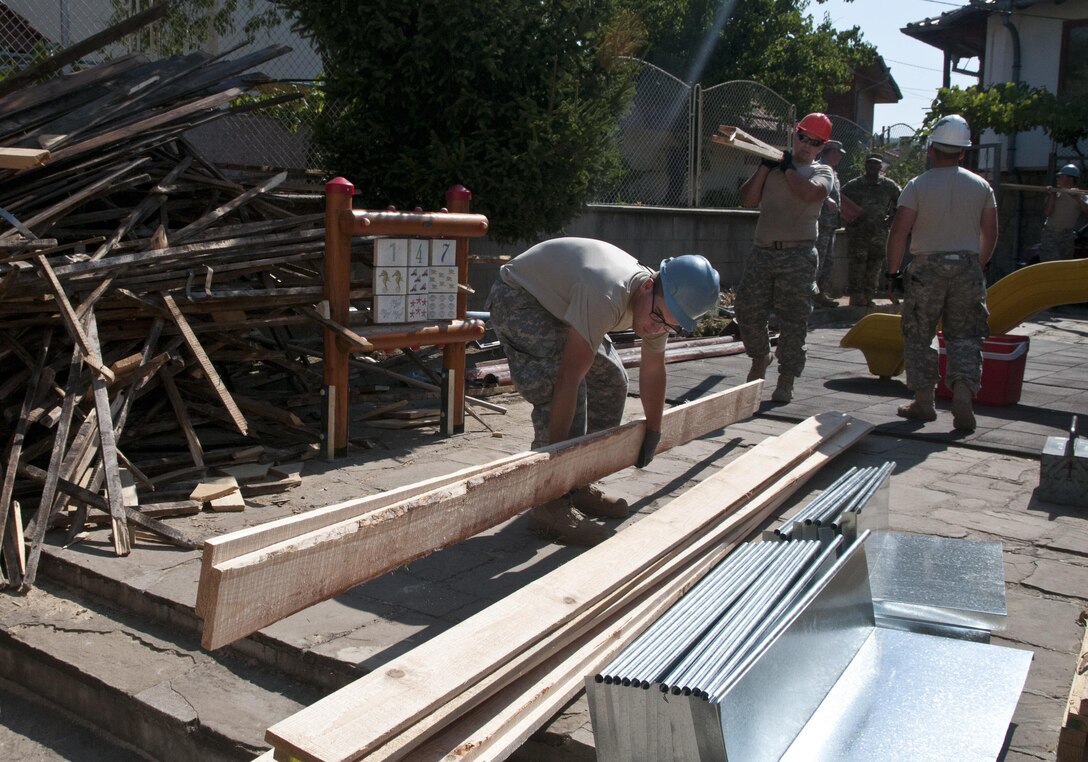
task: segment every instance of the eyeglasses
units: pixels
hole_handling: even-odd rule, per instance
[[[671,335],[677,335],[683,330],[681,326],[670,323],[666,321],[663,314],[656,306],[656,287],[652,290],[651,309],[650,313],[654,321],[664,326]]]
[[[819,147],[825,144],[826,141],[808,136],[801,131],[797,131],[796,134],[799,141],[814,147]]]

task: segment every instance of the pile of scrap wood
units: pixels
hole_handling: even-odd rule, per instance
[[[234,60],[197,53],[151,61],[134,54],[37,84],[27,78],[0,81],[0,147],[49,153],[15,168],[0,168],[0,439],[4,446],[0,492],[1,582],[26,588],[34,581],[44,532],[52,526],[67,526],[70,541],[86,527],[108,520],[116,554],[129,552],[132,527],[178,546],[196,547],[201,539],[169,526],[162,518],[207,507],[238,510],[246,496],[298,484],[298,459],[312,455],[321,436],[321,326],[311,313],[322,298],[323,219],[319,202],[299,213],[293,196],[277,195],[288,186],[285,173],[266,172],[251,181],[233,178],[201,159],[184,137],[187,130],[211,120],[280,101],[276,98],[249,104],[238,98],[267,77],[247,72],[288,49],[276,45]],[[240,478],[230,470],[257,461],[269,471]],[[362,280],[352,297],[368,299],[370,290]],[[221,479],[239,482],[224,493]]]
[[[584,679],[605,664],[735,546],[764,524],[784,502],[822,466],[862,437],[872,427],[840,413],[826,413],[807,420],[779,436],[766,439],[660,509],[461,623],[442,632],[362,678],[269,728],[266,738],[273,748],[264,758],[322,761],[366,758],[370,760],[504,759],[581,691]]]

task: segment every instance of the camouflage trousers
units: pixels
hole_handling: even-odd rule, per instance
[[[906,272],[906,292],[902,306],[902,328],[907,387],[912,391],[935,387],[939,379],[937,351],[932,345],[940,321],[947,355],[946,385],[950,388],[957,381],[964,381],[974,394],[978,391],[981,381],[983,343],[989,332],[985,279],[976,252],[959,251],[916,256]]]
[[[1074,246],[1076,233],[1075,229],[1059,229],[1043,226],[1039,248],[1039,257],[1041,262],[1072,259],[1074,255]]]
[[[817,262],[817,270],[815,280],[818,292],[826,294],[832,270],[836,232],[834,228],[827,228],[821,227],[816,240]]]
[[[506,354],[513,384],[519,393],[533,406],[531,417],[534,428],[534,449],[549,444],[548,431],[554,387],[569,329],[568,325],[543,308],[535,298],[523,289],[511,286],[497,277],[487,300],[491,323]],[[611,341],[605,337],[588,372],[579,387],[575,412],[569,436],[575,437],[621,424],[628,391],[628,375]]]
[[[857,227],[850,230],[848,236],[848,275],[847,294],[869,296],[877,286],[878,278],[883,271],[886,257],[887,230],[880,228]]]
[[[816,249],[812,245],[779,249],[755,246],[749,255],[741,281],[737,289],[735,312],[742,341],[749,357],[762,357],[770,352],[768,329],[771,312],[775,314],[779,330],[777,353],[780,373],[799,377],[805,365],[808,319],[812,309],[817,261]]]

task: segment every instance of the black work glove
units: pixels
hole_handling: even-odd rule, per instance
[[[885,277],[887,288],[890,293],[894,293],[905,294],[905,282],[903,277],[902,270],[894,272],[886,272]]]
[[[661,433],[647,429],[635,464],[639,468],[643,468],[649,464],[653,459],[657,448],[661,439]]]
[[[789,169],[794,168],[791,151],[787,150],[783,152],[783,156],[778,166],[783,173]]]
[[[763,166],[768,168],[772,170],[778,167],[780,162],[769,158],[763,158],[760,163],[762,167]]]

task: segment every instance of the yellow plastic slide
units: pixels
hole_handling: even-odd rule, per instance
[[[1007,333],[1025,320],[1041,311],[1059,305],[1088,301],[1088,258],[1064,261],[1039,263],[1018,270],[996,282],[987,291],[990,333],[995,335]],[[864,353],[870,373],[883,378],[889,378],[903,372],[903,348],[899,314],[872,313],[859,320],[841,339],[840,346],[859,349]]]

